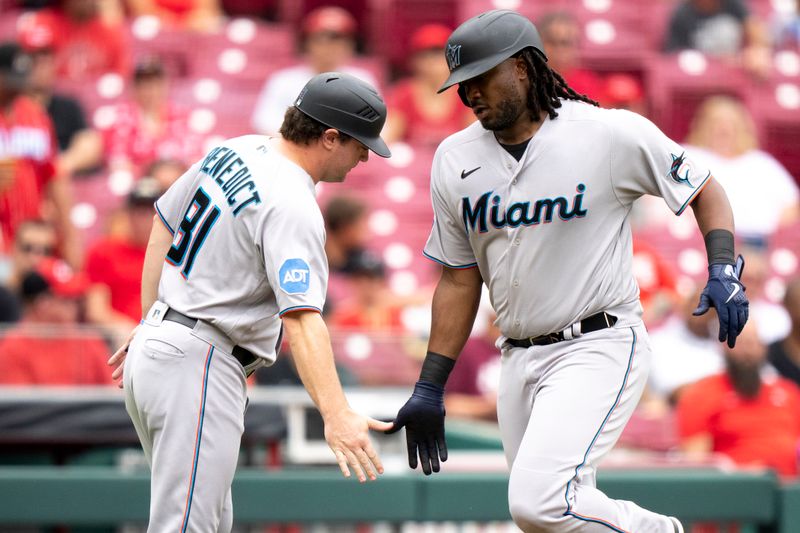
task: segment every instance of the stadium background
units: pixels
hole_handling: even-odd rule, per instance
[[[189,13],[206,2],[155,2],[161,9],[149,14],[150,2],[98,2],[103,24],[119,37],[121,56],[112,68],[58,73],[54,90],[78,99],[103,151],[90,170],[70,173],[72,193],[71,220],[80,245],[76,259],[60,245],[61,254],[90,278],[72,298],[81,306],[75,324],[39,323],[25,358],[61,371],[11,379],[9,344],[0,344],[0,445],[0,479],[0,530],[90,522],[134,530],[146,500],[142,459],[116,389],[85,376],[114,348],[128,323],[100,320],[87,301],[105,266],[87,258],[109,239],[126,240],[135,229],[125,217],[131,197],[152,195],[149,163],[114,146],[135,141],[118,135],[136,98],[134,76],[160,75],[168,85],[167,104],[181,125],[175,130],[190,147],[168,151],[155,147],[151,155],[186,165],[222,138],[253,132],[253,116],[261,91],[275,73],[304,61],[301,50],[310,28],[308,15],[325,4],[343,7],[357,23],[345,32],[356,40],[357,54],[348,62],[372,75],[392,105],[396,85],[411,74],[411,55],[426,49],[415,43],[421,28],[434,23],[453,28],[474,14],[493,8],[514,8],[537,22],[552,12],[567,13],[577,29],[578,70],[587,74],[602,105],[630,107],[650,117],[669,137],[685,142],[697,111],[709,97],[727,95],[744,104],[762,149],[778,160],[795,182],[786,215],[766,229],[737,235],[753,258],[753,279],[746,281],[759,323],[775,326],[759,332],[763,344],[778,342],[791,330],[791,316],[781,307],[786,284],[797,276],[800,230],[796,216],[800,155],[800,41],[797,4],[791,0],[750,0],[743,3],[759,29],[734,53],[720,56],[693,49],[663,51],[672,15],[683,2],[676,0],[362,0],[346,1],[236,0],[211,2],[210,14],[195,25]],[[464,385],[448,406],[448,425],[455,450],[444,481],[417,479],[404,471],[401,441],[383,437],[379,441],[390,474],[384,488],[372,495],[327,476],[330,462],[317,420],[285,354],[278,368],[260,370],[254,381],[242,458],[243,487],[234,507],[250,522],[289,522],[271,529],[513,530],[505,521],[504,466],[491,410],[493,367],[484,347],[491,309],[481,310],[473,347],[480,356],[459,379]],[[391,416],[413,383],[425,344],[431,291],[439,270],[421,255],[432,217],[428,193],[429,168],[435,144],[400,138],[392,144],[392,159],[373,158],[353,171],[343,185],[320,184],[318,197],[323,210],[339,201],[364,230],[341,236],[343,246],[355,238],[359,254],[332,276],[328,313],[337,360],[355,405],[377,416]],[[739,469],[720,454],[685,455],[674,414],[677,388],[701,376],[667,351],[662,382],[655,382],[607,463],[609,487],[633,498],[654,498],[657,506],[679,505],[685,518],[702,522],[742,522],[780,523],[783,531],[800,531],[787,513],[793,499],[792,474],[775,475],[750,466]],[[659,203],[645,203],[635,212],[636,271],[646,296],[646,319],[651,330],[669,338],[683,303],[705,277],[705,253],[690,217],[672,218]],[[0,36],[35,47],[36,38],[57,42],[64,27],[36,25],[43,15],[69,1],[0,2]],[[783,198],[765,196],[767,179],[757,172],[733,184],[739,196],[751,194],[753,205],[736,217],[756,218]],[[18,251],[12,239],[0,247],[0,276],[11,291]],[[285,514],[258,511],[262,489]],[[693,531],[725,531],[727,527],[706,523]],[[130,506],[109,503],[110,494],[131,500]],[[444,525],[414,524],[425,519],[448,521]],[[67,357],[77,366],[70,369],[54,360]],[[731,505],[748,494],[753,505]],[[448,500],[437,516],[436,497]],[[264,530],[264,526],[238,525],[241,530]],[[53,212],[44,198],[44,217]],[[102,35],[93,44],[103,50]]]

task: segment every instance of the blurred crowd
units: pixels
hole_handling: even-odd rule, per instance
[[[105,359],[141,318],[139,283],[156,198],[221,137],[252,133],[276,134],[285,110],[310,76],[341,69],[381,87],[390,111],[384,135],[396,156],[388,162],[374,161],[334,192],[320,186],[331,278],[325,312],[344,382],[372,386],[413,384],[424,351],[435,265],[416,266],[430,225],[427,179],[432,151],[441,140],[475,120],[455,91],[435,93],[449,71],[442,52],[451,29],[469,15],[494,7],[493,1],[436,2],[427,13],[408,13],[401,2],[339,1],[334,4],[263,0],[5,0],[0,10],[0,137],[0,385],[110,385]],[[758,0],[655,0],[650,10],[661,18],[645,26],[629,13],[642,6],[632,0],[550,0],[517,6],[538,24],[550,65],[577,91],[609,107],[630,109],[654,120],[722,183],[734,209],[739,246],[746,259],[743,282],[751,303],[751,320],[734,350],[717,342],[711,316],[693,317],[706,261],[691,221],[674,219],[660,199],[644,199],[634,210],[634,266],[655,354],[650,385],[622,445],[661,453],[679,448],[700,462],[720,458],[742,465],[768,466],[787,476],[797,475],[800,452],[800,190],[800,9],[797,2]],[[449,383],[447,415],[494,421],[499,363],[493,312],[485,297],[474,330]],[[262,369],[254,378],[259,383],[298,383],[288,352],[274,369]],[[605,44],[632,35],[643,50],[624,42],[608,54]],[[618,24],[608,29],[611,13],[590,13],[595,4],[609,4]]]

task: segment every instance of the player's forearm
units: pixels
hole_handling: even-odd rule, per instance
[[[444,355],[453,359],[457,358],[468,338],[473,326],[481,295],[482,279],[477,268],[464,269],[460,270],[444,268],[433,297],[432,308],[432,320],[431,333],[428,347],[429,351]]]
[[[703,235],[707,235],[709,231],[716,229],[723,229],[734,233],[734,221],[731,207],[723,188],[717,181],[712,178],[700,194],[695,199],[691,204],[698,225]]]
[[[316,311],[302,311],[284,315],[283,321],[298,374],[310,396],[324,418],[340,412],[348,407],[336,370],[328,330],[322,318]]]
[[[158,217],[154,216],[152,229],[146,252],[142,275],[141,293],[142,311],[142,316],[145,316],[150,308],[157,299],[158,295],[158,287],[163,266],[164,259],[172,243],[172,235]]]

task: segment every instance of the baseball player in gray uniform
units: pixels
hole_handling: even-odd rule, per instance
[[[325,420],[325,436],[345,477],[353,470],[362,483],[384,470],[368,436],[368,429],[387,429],[391,425],[358,415],[349,408],[336,373],[327,329],[320,314],[326,295],[328,269],[324,248],[324,224],[315,196],[316,182],[339,182],[372,151],[385,158],[391,154],[379,135],[386,118],[385,104],[372,86],[344,73],[322,73],[309,81],[285,116],[279,138],[250,135],[224,141],[193,166],[158,200],[144,267],[142,286],[143,320],[128,345],[111,357],[115,378],[123,377],[127,408],[152,470],[149,532],[230,532],[233,517],[230,489],[237,462],[246,404],[246,377],[257,367],[273,363],[285,328],[300,377]]]
[[[497,9],[468,20],[452,33],[445,51],[451,74],[440,90],[456,85],[464,104],[471,108],[479,121],[446,139],[435,153],[431,175],[431,194],[435,217],[424,255],[444,266],[432,302],[432,324],[427,355],[412,396],[399,412],[392,431],[406,427],[410,467],[416,468],[418,457],[425,473],[436,472],[447,457],[442,398],[447,377],[472,328],[483,282],[487,285],[502,336],[498,340],[502,363],[497,414],[510,473],[508,495],[511,515],[518,526],[528,532],[604,532],[671,533],[684,531],[678,519],[653,513],[627,501],[612,500],[595,487],[596,464],[610,451],[636,406],[645,385],[651,355],[632,269],[631,231],[628,220],[633,202],[645,193],[662,197],[677,216],[691,206],[705,239],[709,261],[709,279],[696,314],[715,306],[720,321],[719,339],[732,345],[747,320],[748,304],[739,277],[743,262],[734,259],[733,217],[726,196],[709,171],[694,164],[684,150],[643,117],[627,111],[601,109],[589,98],[577,94],[548,66],[538,32],[529,20],[514,12]]]

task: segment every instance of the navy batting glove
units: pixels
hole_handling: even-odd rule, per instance
[[[445,411],[443,399],[444,388],[436,384],[424,381],[417,381],[412,396],[400,410],[394,422],[393,428],[384,432],[388,434],[396,432],[405,426],[408,451],[409,466],[414,470],[417,466],[417,455],[419,458],[423,472],[427,475],[440,470],[440,461],[447,461],[447,453],[444,426]]]
[[[706,286],[701,294],[699,304],[693,313],[696,317],[705,313],[713,306],[717,312],[720,324],[719,333],[719,342],[726,342],[732,349],[735,345],[736,337],[740,334],[746,323],[749,315],[749,303],[745,294],[745,288],[740,279],[744,266],[744,258],[739,254],[735,265],[723,264],[710,264],[709,269],[709,278]]]

